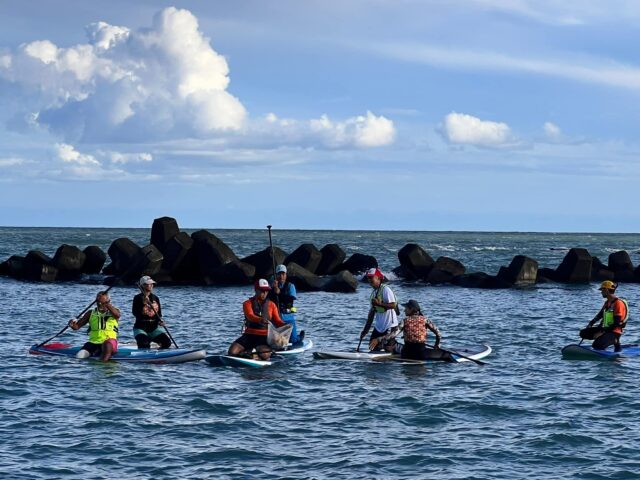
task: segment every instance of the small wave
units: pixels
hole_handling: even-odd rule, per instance
[[[471,248],[473,249],[471,250],[480,251],[508,251],[513,249],[510,247],[491,246],[487,246],[479,247],[475,246]]]

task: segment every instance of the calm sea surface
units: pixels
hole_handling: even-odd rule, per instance
[[[529,478],[640,479],[640,359],[618,362],[561,361],[560,347],[577,340],[577,331],[591,319],[602,303],[596,286],[541,285],[535,288],[487,291],[445,286],[437,287],[394,281],[391,285],[402,302],[415,297],[444,334],[443,347],[487,342],[495,349],[484,367],[473,364],[398,365],[313,360],[311,353],[263,371],[210,367],[204,362],[167,366],[107,364],[28,355],[29,346],[56,333],[95,297],[97,285],[24,283],[0,277],[0,416],[0,478],[69,479],[104,478],[398,478],[509,479]],[[273,231],[274,243],[289,252],[302,243],[339,243],[348,254],[359,252],[376,256],[385,272],[398,265],[397,251],[408,242],[420,243],[434,258],[443,254],[463,261],[468,270],[494,274],[516,254],[526,254],[548,268],[557,266],[570,247],[584,247],[605,262],[609,253],[626,248],[636,265],[640,262],[640,235],[496,233]],[[251,294],[251,288],[158,287],[165,317],[178,343],[222,353],[238,335],[241,327],[241,302]],[[317,349],[354,349],[367,312],[368,287],[363,284],[355,294],[301,293],[298,304],[300,322]],[[148,243],[149,229],[0,228],[0,260],[38,248],[51,256],[61,243],[107,247],[113,239],[124,235],[143,245]],[[241,257],[268,246],[266,230],[212,230]],[[112,301],[122,309],[121,340],[131,339],[131,300],[136,292],[132,287],[112,289]],[[640,305],[640,285],[623,284],[617,293],[628,299],[633,313],[624,338],[627,343],[640,341],[640,328],[633,318]],[[79,345],[85,339],[84,332],[66,333],[62,340]]]

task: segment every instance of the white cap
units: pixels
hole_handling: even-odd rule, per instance
[[[142,276],[137,284],[141,287],[145,285],[150,284],[154,285],[157,283],[149,276]]]
[[[254,287],[257,290],[266,291],[271,290],[271,288],[267,280],[265,279],[260,279],[255,282]]]
[[[277,274],[282,272],[287,273],[287,268],[285,265],[281,264],[277,266],[276,265],[275,272]]]

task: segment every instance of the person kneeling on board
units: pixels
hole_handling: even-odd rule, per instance
[[[77,330],[86,324],[89,323],[88,336],[88,340],[79,351],[76,355],[77,358],[88,358],[99,352],[101,353],[101,361],[109,361],[113,354],[117,353],[117,347],[118,321],[121,315],[119,310],[110,303],[110,299],[108,292],[102,291],[96,295],[96,308],[91,311],[87,312],[79,320],[70,320],[68,326],[74,330]]]
[[[160,349],[167,349],[171,347],[171,340],[164,329],[164,323],[162,320],[162,309],[159,298],[152,291],[156,283],[150,276],[144,276],[139,279],[138,286],[141,292],[133,298],[132,309],[132,313],[136,320],[133,327],[133,334],[139,349],[150,349],[152,342],[158,344]]]
[[[275,267],[275,277],[271,285],[272,289],[268,295],[269,300],[277,304],[281,318],[284,322],[292,325],[290,340],[291,344],[299,344],[304,338],[305,330],[297,331],[296,316],[297,308],[293,305],[297,298],[297,292],[294,284],[287,280],[287,267],[282,264]]]
[[[613,344],[616,352],[621,351],[620,338],[626,325],[627,320],[629,316],[629,310],[627,301],[614,295],[617,285],[613,281],[603,281],[599,289],[605,301],[602,307],[593,319],[589,322],[588,326],[580,331],[580,337],[584,339],[594,340],[592,347],[596,350],[603,350]],[[593,326],[599,319],[600,321],[599,326]]]
[[[410,300],[403,305],[406,317],[403,321],[401,327],[404,333],[404,345],[396,344],[396,352],[399,351],[402,358],[421,360],[433,360],[454,361],[450,353],[439,349],[439,345],[441,340],[441,335],[435,324],[428,318],[423,315],[419,303],[415,300]],[[433,332],[435,336],[435,343],[433,349],[426,345],[429,330]]]
[[[251,353],[254,348],[262,360],[268,360],[271,355],[271,348],[268,344],[267,339],[269,321],[277,327],[281,327],[285,325],[280,316],[276,305],[267,299],[268,294],[271,289],[266,279],[260,279],[254,283],[255,295],[243,302],[244,322],[244,327],[243,334],[233,342],[228,351],[228,355],[233,356],[244,356]]]

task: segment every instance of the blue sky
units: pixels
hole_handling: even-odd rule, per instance
[[[639,220],[637,185],[640,179],[639,130],[640,67],[637,55],[640,4],[632,1],[408,0],[178,2],[117,0],[108,2],[64,1],[0,2],[0,226],[148,226],[156,216],[174,215],[183,227],[254,228],[270,223],[279,228],[638,232]]]

